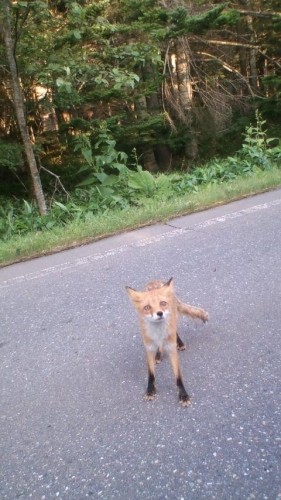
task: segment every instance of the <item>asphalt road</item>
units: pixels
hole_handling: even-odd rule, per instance
[[[221,207],[110,238],[93,244],[0,269],[1,414],[0,418],[1,456],[0,463],[0,499],[124,499],[128,500],[281,499],[281,342],[280,338],[281,300],[281,189]],[[143,397],[146,386],[146,364],[135,313],[124,291],[125,284],[140,290],[150,278],[168,278],[173,276],[179,298],[209,310],[210,322],[206,325],[182,319],[178,330],[189,349],[180,354],[185,385],[193,404],[187,408],[179,406],[174,379],[167,358],[156,368],[157,396],[153,402],[145,402]]]

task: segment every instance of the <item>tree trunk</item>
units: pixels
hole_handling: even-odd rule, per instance
[[[253,47],[254,48],[250,48],[249,53],[249,81],[252,88],[255,94],[258,88],[258,82],[257,59],[257,49]],[[253,19],[250,15],[245,17],[246,18],[250,35],[250,43],[254,46],[256,43],[256,35],[253,23]],[[252,1],[248,0],[246,2],[247,7],[251,8],[251,2]]]
[[[151,145],[147,145],[143,147],[142,157],[143,165],[146,170],[151,171],[157,171],[158,167],[155,156],[154,151]],[[151,117],[150,116],[147,109],[147,104],[145,96],[141,96],[137,99],[136,104],[136,106],[137,112],[141,119],[144,120]]]
[[[179,115],[184,123],[185,123],[189,126],[190,136],[190,140],[185,143],[185,156],[188,163],[192,163],[198,155],[198,148],[197,139],[192,121],[192,115],[191,111],[193,103],[193,94],[190,61],[190,51],[187,39],[181,38],[175,42],[175,69],[177,82],[178,98],[178,103],[180,110]]]
[[[190,111],[192,103],[192,89],[190,73],[190,65],[188,57],[187,48],[184,44],[183,40],[179,39],[175,44],[176,68],[178,87],[179,103],[184,113],[188,114]]]
[[[14,101],[14,106],[20,133],[23,143],[29,170],[31,177],[34,193],[38,206],[40,214],[44,216],[47,212],[47,208],[40,177],[27,125],[25,115],[24,99],[18,75],[14,52],[15,44],[12,33],[10,18],[10,0],[3,0],[3,22],[2,29],[4,42],[6,50],[6,54],[10,70]]]
[[[169,169],[171,165],[172,158],[171,153],[167,145],[163,143],[159,143],[154,145],[153,149],[157,165],[159,166],[160,170],[165,171]],[[160,98],[156,91],[155,91],[146,97],[147,110],[150,115],[157,115],[163,112],[160,103]],[[151,63],[146,63],[143,69],[143,77],[145,81],[155,81],[157,78],[157,72]]]

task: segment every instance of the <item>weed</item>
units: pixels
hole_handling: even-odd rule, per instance
[[[167,204],[176,198],[198,193],[205,186],[219,185],[226,182],[233,182],[238,178],[248,177],[262,171],[267,171],[280,164],[281,154],[281,146],[271,147],[273,139],[267,137],[265,122],[257,112],[256,119],[256,124],[247,128],[243,145],[240,151],[235,155],[222,160],[214,159],[205,165],[185,174],[154,175],[141,168],[134,150],[130,159],[125,153],[116,151],[116,144],[106,129],[102,126],[98,133],[98,139],[93,153],[89,135],[82,135],[76,139],[75,147],[82,155],[86,163],[80,171],[85,175],[84,180],[79,183],[69,199],[65,200],[62,196],[51,201],[51,208],[47,216],[40,216],[37,207],[28,201],[0,199],[0,238],[7,241],[18,235],[22,235],[32,232],[45,232],[57,228],[63,228],[72,223],[86,223],[91,220],[94,215],[100,214],[104,217],[107,212],[128,210],[131,206],[141,207],[143,211],[150,200],[155,200],[155,204],[162,202]]]

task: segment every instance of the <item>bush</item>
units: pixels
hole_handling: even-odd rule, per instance
[[[13,171],[20,170],[18,169],[23,169],[24,165],[23,146],[18,144],[0,141],[0,169],[9,169]]]
[[[202,167],[198,167],[191,172],[183,175],[178,173],[154,175],[138,166],[137,158],[133,155],[133,163],[132,168],[127,167],[129,160],[126,154],[115,150],[115,143],[104,130],[100,133],[99,153],[93,156],[88,136],[76,143],[77,150],[81,152],[86,162],[84,169],[86,176],[70,196],[50,200],[51,207],[49,213],[45,216],[40,216],[35,205],[26,201],[13,201],[5,199],[0,200],[0,238],[8,239],[17,234],[23,234],[30,231],[44,231],[57,226],[62,226],[73,220],[85,221],[95,213],[102,213],[115,208],[124,209],[134,205],[145,205],[148,198],[166,200],[192,192],[198,191],[200,186],[204,185],[231,181],[240,176],[248,176],[259,170],[269,169],[281,163],[281,149],[280,145],[271,148],[272,141],[276,143],[276,139],[268,138],[264,121],[257,112],[256,119],[256,124],[247,126],[243,146],[234,156],[230,156],[224,160],[214,159]]]

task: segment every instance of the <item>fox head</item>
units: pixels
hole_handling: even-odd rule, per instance
[[[174,290],[172,278],[167,283],[162,284],[160,281],[160,286],[156,288],[152,287],[153,288],[148,287],[145,291],[137,291],[130,287],[126,287],[126,290],[133,304],[140,316],[150,322],[160,322],[166,319],[171,312],[174,302]]]

